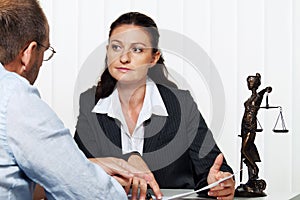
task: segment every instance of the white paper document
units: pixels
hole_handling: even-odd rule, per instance
[[[221,183],[222,182],[226,180],[231,178],[240,172],[240,169],[239,171],[226,177],[219,180],[204,187],[197,190],[189,191],[190,192],[185,192],[183,193],[170,196],[163,196],[162,200],[171,200],[180,198],[185,197],[187,197],[194,194],[195,195],[197,193],[214,187]],[[155,200],[156,199],[154,195],[152,195],[153,200]],[[130,196],[129,194],[128,199],[130,199],[131,195]],[[196,196],[192,196],[194,197]],[[187,199],[189,199],[188,197]]]
[[[204,187],[194,191],[184,193],[175,195],[170,197],[164,197],[163,200],[170,200],[182,197],[185,197],[199,192],[205,190],[209,189],[216,186],[222,182],[228,179],[229,179],[235,175],[236,173],[235,174],[231,174],[231,175],[221,179]]]

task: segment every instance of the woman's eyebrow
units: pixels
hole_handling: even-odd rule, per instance
[[[142,45],[144,47],[151,47],[151,45],[146,45],[145,43],[141,42],[133,42],[129,44],[131,45],[130,46],[138,45]],[[118,43],[123,45],[125,44],[121,41],[117,39],[114,39],[109,42],[111,43],[113,42]]]
[[[141,42],[134,42],[130,44],[133,45],[142,45],[146,47],[147,45]]]

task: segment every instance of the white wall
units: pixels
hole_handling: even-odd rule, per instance
[[[300,2],[296,0],[186,0],[125,0],[121,1],[113,0],[100,1],[96,0],[55,0],[51,1],[41,0],[41,4],[45,11],[50,23],[50,40],[57,53],[51,61],[44,63],[37,84],[40,89],[42,98],[47,101],[73,133],[76,121],[78,93],[95,83],[103,62],[103,57],[95,58],[95,49],[103,47],[107,39],[110,24],[121,14],[128,11],[140,11],[152,17],[165,35],[161,40],[167,65],[174,78],[182,78],[181,86],[192,91],[199,108],[214,132],[218,143],[234,170],[239,170],[240,154],[240,140],[237,136],[240,131],[240,124],[243,112],[243,102],[250,96],[250,92],[247,88],[246,77],[257,72],[261,73],[262,79],[261,88],[271,85],[273,90],[269,97],[269,104],[274,105],[281,105],[287,127],[290,131],[286,134],[280,134],[272,132],[279,110],[260,110],[258,116],[264,129],[263,133],[258,133],[256,141],[262,161],[259,165],[260,170],[260,177],[267,181],[266,193],[291,193],[300,191],[300,157],[295,155],[300,149],[300,128],[297,124],[300,114],[300,95],[297,88],[300,84]],[[201,68],[192,65],[197,58],[197,48],[191,48],[184,46],[184,38],[189,40],[206,53],[216,71]],[[219,77],[226,97],[219,99],[213,99],[213,92],[214,80]],[[176,43],[182,46],[182,54],[194,56],[188,58],[173,51],[171,46]],[[225,110],[225,120],[216,112],[216,108]],[[166,41],[170,35],[179,41]],[[219,117],[221,122],[214,123]],[[78,74],[84,74],[78,79]],[[174,35],[167,31],[173,31]]]

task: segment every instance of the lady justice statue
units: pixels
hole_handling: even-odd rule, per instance
[[[245,111],[242,119],[241,130],[242,143],[241,150],[241,170],[244,162],[248,168],[248,182],[237,187],[235,192],[235,196],[244,197],[256,197],[267,196],[263,191],[266,187],[266,183],[263,179],[258,180],[258,175],[259,169],[255,162],[261,162],[260,157],[258,151],[254,142],[256,136],[257,124],[257,114],[261,104],[263,97],[266,92],[269,93],[272,91],[272,87],[267,87],[261,91],[257,92],[258,87],[261,85],[261,77],[259,73],[254,76],[248,76],[247,79],[248,89],[252,91],[250,98],[244,103]],[[240,179],[242,180],[242,170]]]

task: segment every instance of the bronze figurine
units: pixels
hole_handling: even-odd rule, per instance
[[[258,179],[259,169],[255,162],[261,162],[259,154],[256,146],[254,142],[256,136],[257,128],[257,114],[263,99],[263,97],[266,92],[269,93],[272,91],[272,87],[267,87],[261,91],[257,92],[258,87],[261,85],[261,77],[259,73],[254,76],[248,76],[247,79],[248,89],[252,91],[250,98],[244,103],[245,111],[242,119],[241,130],[242,143],[241,152],[241,170],[244,162],[248,168],[248,182],[237,187],[235,192],[235,196],[244,197],[256,197],[267,196],[263,191],[266,187],[266,183],[263,179]],[[242,182],[242,170],[240,178]]]

